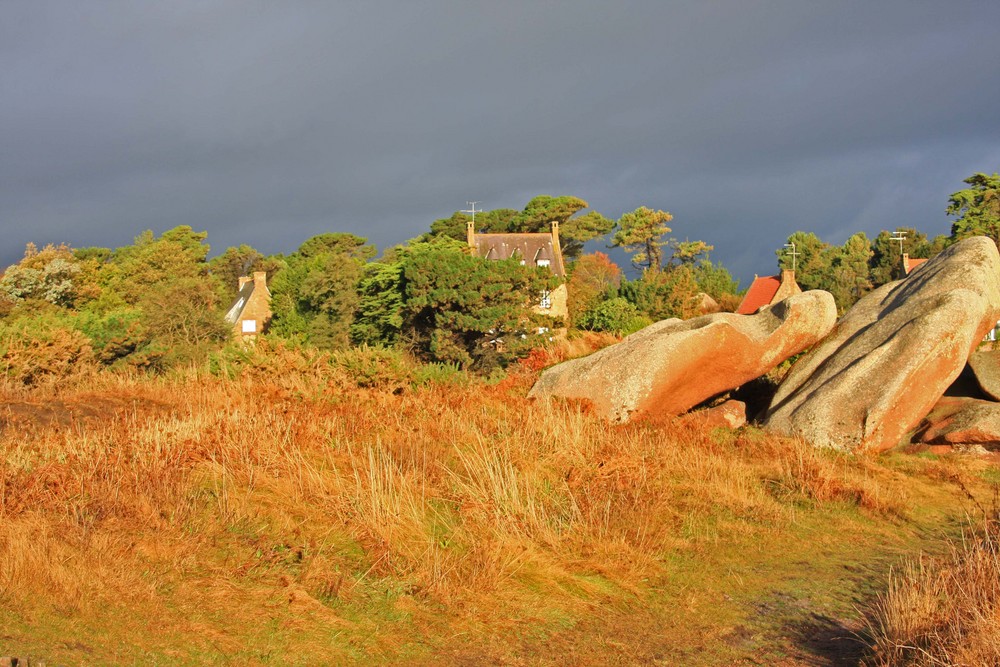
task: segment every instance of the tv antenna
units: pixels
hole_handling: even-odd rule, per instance
[[[795,272],[796,270],[796,262],[797,258],[801,254],[796,252],[796,245],[794,242],[790,242],[783,245],[786,248],[790,248],[790,250],[787,254],[792,257],[792,271]]]
[[[482,212],[482,208],[477,211],[476,205],[482,202],[477,201],[467,201],[467,205],[471,206],[469,210],[461,210],[460,212],[464,213],[471,214],[473,226],[475,222],[475,214],[478,212]]]
[[[907,231],[897,230],[892,233],[892,235],[889,240],[891,241],[895,241],[899,243],[900,254],[902,257],[903,251],[903,242],[906,240]]]

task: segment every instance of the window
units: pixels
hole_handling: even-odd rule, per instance
[[[550,265],[550,260],[548,259],[539,259],[537,262],[537,266],[542,267],[549,267]]]
[[[543,309],[551,309],[552,306],[551,295],[550,291],[546,290],[542,292],[540,301],[539,306]]]
[[[256,320],[248,320],[250,319],[242,321],[242,333],[257,333]]]

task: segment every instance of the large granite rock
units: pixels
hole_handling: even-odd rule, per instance
[[[612,421],[623,422],[638,417],[662,418],[680,414],[711,397],[736,387],[767,372],[789,357],[814,345],[830,331],[836,320],[836,309],[832,296],[828,292],[813,291],[794,296],[758,314],[746,316],[729,313],[712,314],[685,321],[674,319],[661,321],[587,357],[567,361],[544,372],[529,394],[534,397],[556,396],[589,400],[597,413]]]
[[[978,351],[971,354],[969,358],[968,363],[979,387],[988,397],[1000,401],[1000,350],[990,350],[988,351]]]
[[[963,397],[943,397],[925,418],[921,424],[917,438],[919,442],[933,445],[946,444],[976,444],[996,447],[1000,447],[1000,403]]]
[[[907,279],[886,285],[861,299],[840,321],[832,334],[805,357],[795,364],[778,389],[765,419],[765,427],[780,434],[801,436],[817,445],[848,449],[884,450],[893,446],[927,414],[961,372],[971,352],[1000,317],[1000,255],[990,238],[976,237],[962,241],[916,269]]]

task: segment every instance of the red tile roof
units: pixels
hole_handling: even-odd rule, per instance
[[[916,267],[925,262],[928,261],[926,258],[910,258],[904,254],[903,259],[904,275],[907,275],[915,269]]]
[[[777,292],[781,284],[780,276],[765,276],[755,278],[742,301],[737,309],[737,313],[746,315],[755,313],[760,307],[770,304]]]

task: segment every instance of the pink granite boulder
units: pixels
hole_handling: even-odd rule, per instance
[[[836,309],[832,296],[828,292],[812,291],[793,296],[754,316],[720,312],[684,321],[674,319],[661,321],[587,357],[567,361],[545,371],[530,392],[531,397],[558,397],[584,399],[592,403],[597,414],[615,422],[624,422],[640,417],[656,419],[681,414],[709,398],[739,386],[764,374],[786,359],[814,345],[830,331],[836,320]]]
[[[773,399],[764,423],[766,429],[783,435],[800,436],[818,445],[851,450],[884,450],[899,444],[904,435],[914,429],[963,370],[966,360],[1000,316],[1000,255],[994,242],[983,236],[963,240],[917,268],[908,278],[883,286],[861,299],[838,323],[832,334],[792,367]]]

